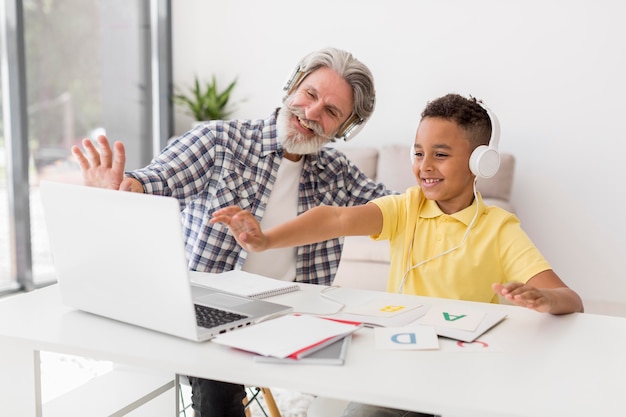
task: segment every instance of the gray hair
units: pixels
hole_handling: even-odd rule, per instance
[[[375,107],[375,92],[373,76],[371,72],[367,66],[355,58],[348,52],[335,48],[329,47],[311,53],[306,56],[300,61],[295,74],[296,78],[292,78],[293,82],[286,86],[287,94],[283,99],[283,103],[291,93],[302,81],[307,76],[314,71],[320,68],[325,67],[331,68],[346,80],[352,90],[354,102],[353,107],[353,114],[363,120],[363,125],[371,116]]]

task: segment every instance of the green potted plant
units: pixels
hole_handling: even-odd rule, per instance
[[[221,120],[225,119],[233,112],[227,108],[231,93],[237,83],[237,79],[233,80],[224,91],[218,91],[216,78],[213,74],[211,83],[202,84],[196,75],[194,78],[194,86],[188,89],[188,94],[178,90],[173,97],[175,103],[185,107],[186,113],[193,117],[197,121]]]

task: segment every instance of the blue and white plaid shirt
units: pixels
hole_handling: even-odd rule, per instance
[[[176,197],[180,203],[189,268],[196,271],[219,272],[242,268],[248,253],[240,247],[224,225],[210,223],[211,215],[217,209],[235,204],[249,211],[260,221],[267,205],[283,155],[283,148],[276,138],[276,113],[266,119],[252,120],[212,121],[194,128],[173,142],[145,168],[126,173],[142,183],[146,193]],[[363,204],[375,198],[392,193],[381,184],[375,183],[346,158],[344,154],[332,147],[325,147],[316,154],[305,156],[299,184],[298,215],[318,205],[350,206]],[[343,238],[297,247],[296,281],[317,284],[331,284],[340,260]]]

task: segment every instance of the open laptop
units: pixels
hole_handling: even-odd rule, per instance
[[[95,188],[79,185],[42,181],[40,188],[51,249],[62,300],[67,305],[80,310],[187,339],[198,341],[208,340],[218,334],[290,312],[291,307],[223,292],[205,287],[198,287],[190,284],[187,260],[185,254],[179,204],[174,198]],[[198,325],[196,309],[220,309],[238,316],[231,322],[204,327]]]

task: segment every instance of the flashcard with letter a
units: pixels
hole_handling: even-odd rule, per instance
[[[451,328],[460,330],[471,331],[476,330],[478,326],[484,318],[485,313],[469,309],[463,309],[463,307],[444,307],[432,306],[427,312],[419,321],[420,324],[429,326]]]

